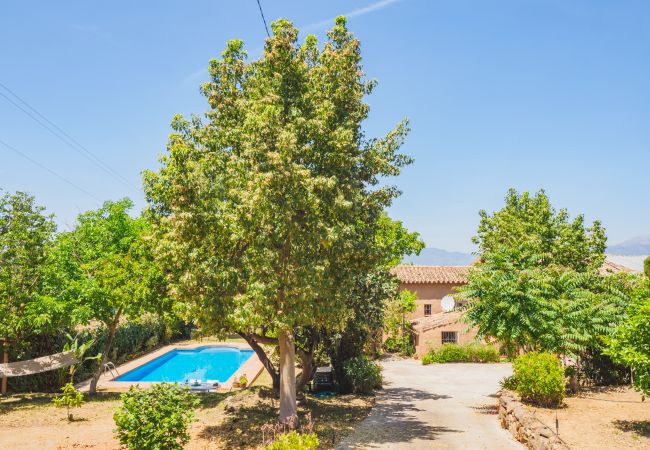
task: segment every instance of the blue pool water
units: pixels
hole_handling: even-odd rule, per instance
[[[193,349],[175,349],[151,361],[116,378],[115,381],[171,382],[183,382],[197,379],[204,382],[208,380],[217,380],[223,383],[235,373],[252,355],[253,350],[222,346],[206,346]]]

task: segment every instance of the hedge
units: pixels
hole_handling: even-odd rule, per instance
[[[139,356],[173,339],[189,338],[189,326],[176,324],[168,325],[162,318],[155,316],[147,316],[138,321],[127,322],[118,326],[109,357],[109,360],[117,365]],[[63,369],[33,375],[11,378],[8,383],[10,392],[56,392],[66,383],[67,370]],[[32,336],[25,340],[30,344],[18,354],[10,352],[10,361],[25,360],[60,352],[66,342],[66,333],[74,335],[74,331],[62,330],[58,335],[40,335]],[[105,326],[99,326],[79,333],[80,341],[84,342],[90,339],[95,339],[94,343],[87,352],[87,356],[92,356],[100,353],[107,338],[107,332]],[[87,361],[80,367],[75,376],[75,382],[81,381],[92,376],[97,363],[93,361]]]

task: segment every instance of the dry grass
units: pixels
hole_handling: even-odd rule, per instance
[[[51,403],[52,396],[47,394],[19,395],[0,400],[0,413],[3,431],[0,435],[0,448],[23,449],[81,449],[112,450],[120,448],[113,435],[114,423],[112,417],[120,403],[119,394],[100,393],[74,412],[75,422],[67,422],[64,410],[56,409]],[[236,392],[204,394],[200,396],[201,404],[196,413],[197,420],[191,428],[192,439],[187,448],[191,450],[260,448],[263,442],[262,429],[265,424],[274,423],[276,419],[278,401],[273,397],[269,378],[265,371],[250,389]],[[327,399],[318,399],[308,396],[300,402],[299,413],[302,418],[310,412],[314,422],[314,430],[319,436],[323,448],[331,448],[353,429],[354,425],[367,416],[372,406],[373,397],[344,396]]]
[[[619,449],[650,449],[650,402],[642,401],[640,393],[626,387],[609,387],[588,389],[575,396],[565,398],[565,406],[559,409],[537,408],[529,407],[541,421],[554,430],[556,414],[559,422],[559,436],[573,448],[604,449],[608,450]]]

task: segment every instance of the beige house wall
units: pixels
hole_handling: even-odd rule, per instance
[[[458,344],[469,344],[475,342],[475,338],[478,330],[475,328],[468,329],[468,324],[456,322],[428,330],[415,335],[415,345],[416,355],[418,358],[423,356],[431,348],[436,348],[441,346],[442,332],[444,331],[449,332],[454,331],[458,333]]]
[[[408,320],[424,317],[424,304],[432,304],[432,314],[434,314],[442,312],[441,303],[442,298],[447,295],[453,295],[455,292],[454,288],[461,285],[458,284],[446,283],[400,283],[400,290],[408,290],[416,293],[417,297],[416,304],[417,304],[417,308],[415,312],[408,315]]]
[[[417,307],[416,311],[408,316],[409,320],[425,317],[424,312],[424,304],[432,304],[432,314],[434,314],[442,312],[441,303],[442,298],[447,295],[454,295],[456,286],[457,288],[461,284],[449,283],[400,283],[400,290],[408,290],[416,293],[417,297],[416,303]],[[415,338],[416,356],[421,357],[432,347],[438,347],[442,345],[441,340],[443,331],[454,331],[458,332],[458,344],[468,344],[474,342],[477,333],[476,329],[468,329],[467,324],[457,322],[445,325],[416,334]]]

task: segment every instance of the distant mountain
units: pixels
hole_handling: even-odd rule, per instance
[[[607,248],[606,253],[614,255],[620,255],[637,256],[650,255],[650,235],[646,235],[630,239],[619,244]]]
[[[436,248],[424,248],[419,255],[411,255],[404,258],[403,263],[407,264],[424,265],[447,265],[451,266],[470,265],[476,257],[468,253],[456,252],[452,252]]]

